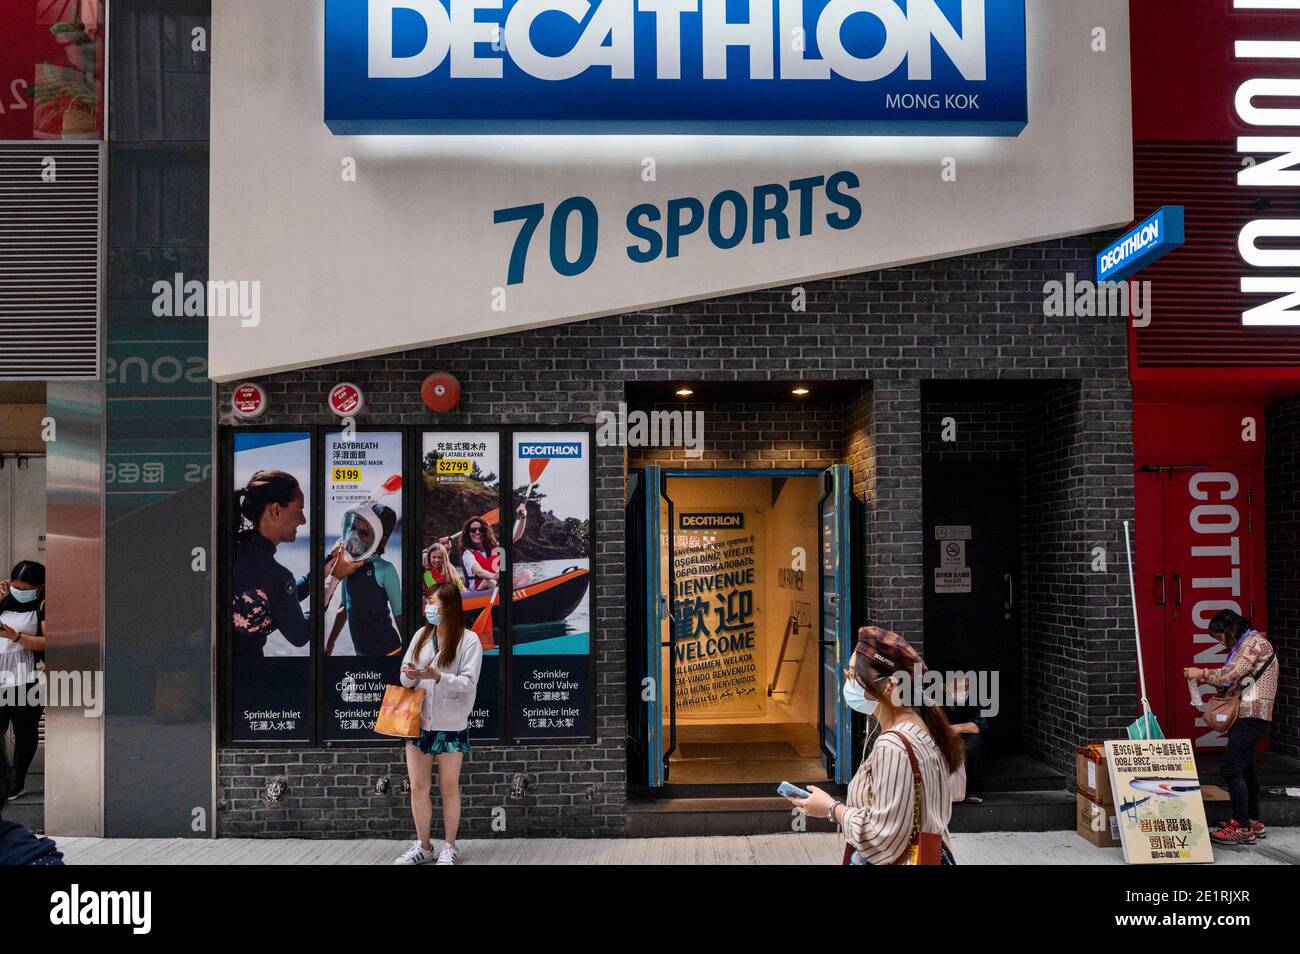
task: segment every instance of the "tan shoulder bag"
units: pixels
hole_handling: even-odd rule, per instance
[[[1209,728],[1221,733],[1227,733],[1239,718],[1240,700],[1243,690],[1241,684],[1229,690],[1222,690],[1205,700],[1203,712],[1204,721]],[[1257,680],[1269,667],[1274,661],[1275,651],[1270,654],[1261,667],[1249,676],[1252,682]]]

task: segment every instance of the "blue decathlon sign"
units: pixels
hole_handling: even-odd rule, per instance
[[[1096,259],[1097,281],[1120,281],[1157,260],[1184,243],[1184,206],[1165,206],[1101,252]]]
[[[324,121],[335,134],[540,133],[735,133],[1017,136],[1028,123],[1025,0],[326,0]]]
[[[582,442],[520,442],[517,446],[517,455],[519,459],[554,458],[581,459],[582,455]]]

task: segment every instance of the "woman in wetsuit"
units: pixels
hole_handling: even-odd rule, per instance
[[[297,578],[275,559],[277,545],[295,542],[298,528],[306,523],[303,493],[296,478],[283,471],[268,470],[255,473],[245,487],[235,492],[235,505],[241,519],[241,528],[237,533],[232,588],[234,636],[234,655],[262,657],[269,635],[277,630],[294,647],[304,647],[310,642],[312,631],[301,604],[308,597],[310,584],[307,576]],[[361,564],[340,552],[331,574],[341,579],[355,571]]]
[[[356,656],[376,656],[401,654],[403,647],[401,634],[402,597],[400,579],[396,568],[383,555],[397,522],[395,510],[382,505],[374,505],[382,530],[382,537],[375,553],[361,562],[361,566],[341,584],[342,597],[325,649],[327,655],[331,655],[344,624],[348,625]]]

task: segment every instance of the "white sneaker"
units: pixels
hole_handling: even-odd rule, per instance
[[[436,865],[456,865],[459,853],[456,847],[448,843],[444,842],[438,854]]]
[[[392,863],[396,865],[419,865],[426,864],[434,860],[435,854],[430,850],[424,849],[418,840]]]

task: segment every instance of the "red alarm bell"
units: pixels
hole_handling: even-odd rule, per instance
[[[462,392],[460,383],[456,377],[446,372],[435,372],[427,377],[423,383],[421,391],[423,401],[433,412],[444,413],[455,409],[459,402]]]

